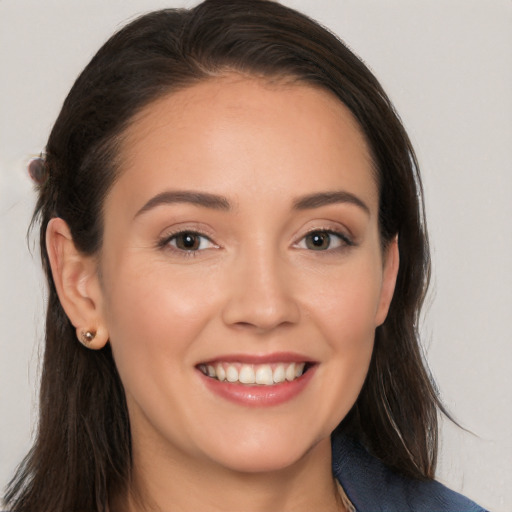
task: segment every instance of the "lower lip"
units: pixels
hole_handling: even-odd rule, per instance
[[[247,385],[239,383],[231,383],[227,381],[220,381],[214,378],[209,377],[198,371],[208,389],[217,395],[223,398],[240,405],[263,407],[280,405],[291,400],[302,392],[311,380],[316,369],[316,364],[308,369],[306,373],[291,382],[287,381],[277,384],[269,386],[265,385]]]

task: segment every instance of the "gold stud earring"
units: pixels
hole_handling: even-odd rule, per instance
[[[81,331],[79,340],[80,338],[81,343],[87,346],[93,341],[96,335],[96,332],[87,330],[89,331]]]

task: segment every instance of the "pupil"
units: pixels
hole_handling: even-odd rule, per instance
[[[177,244],[180,248],[188,250],[197,249],[199,245],[198,238],[196,235],[188,233],[184,233],[186,234],[181,235],[177,241]]]
[[[328,248],[330,244],[330,239],[328,233],[322,233],[318,232],[310,235],[308,239],[309,243],[309,248],[316,249],[320,249],[324,250]]]

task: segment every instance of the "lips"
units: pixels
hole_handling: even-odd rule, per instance
[[[206,388],[216,395],[235,403],[246,406],[274,406],[289,401],[301,393],[312,379],[318,364],[307,360],[302,356],[291,354],[275,354],[267,356],[228,356],[213,360],[203,362],[197,365],[198,374]]]

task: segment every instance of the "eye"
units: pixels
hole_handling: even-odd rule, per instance
[[[203,250],[217,246],[206,236],[193,231],[184,231],[182,232],[176,233],[164,240],[162,245],[170,246],[179,251],[192,252]]]
[[[298,243],[298,247],[316,251],[323,251],[335,249],[347,246],[353,245],[352,241],[344,234],[328,230],[316,230],[309,233]]]

